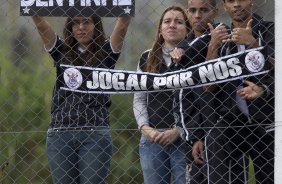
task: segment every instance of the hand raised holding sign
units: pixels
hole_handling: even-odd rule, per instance
[[[253,19],[250,19],[247,24],[246,28],[235,28],[233,29],[231,34],[231,38],[222,41],[225,42],[234,42],[234,43],[248,46],[250,48],[254,48],[259,46],[259,43],[258,45],[257,41],[252,34],[252,25]]]
[[[46,48],[49,52],[56,64],[56,84],[53,93],[52,104],[57,104],[53,108],[51,116],[52,122],[50,131],[63,132],[71,136],[69,137],[59,136],[54,139],[48,139],[46,149],[48,160],[52,175],[53,183],[66,183],[66,181],[74,181],[79,177],[83,178],[90,183],[102,183],[106,180],[109,169],[111,157],[111,141],[109,132],[108,111],[109,105],[106,104],[110,101],[109,96],[102,93],[98,97],[92,94],[82,95],[71,93],[67,95],[57,87],[63,80],[67,86],[77,90],[82,84],[82,74],[74,67],[89,66],[107,69],[114,68],[119,57],[131,17],[129,16],[119,17],[117,20],[109,40],[105,35],[101,17],[96,15],[95,16],[85,17],[78,16],[72,17],[68,17],[65,24],[63,34],[63,39],[59,39],[59,36],[55,32],[50,24],[42,16],[33,16],[32,19],[39,33]],[[87,136],[80,143],[86,145],[86,140],[89,147],[73,147],[69,149],[70,143],[83,135]],[[99,137],[93,137],[91,133],[95,130],[102,130],[104,134]],[[90,175],[84,173],[84,171],[93,171],[98,167],[96,166],[102,163],[99,169],[101,173],[95,172]],[[84,159],[89,157],[92,162],[88,165],[83,164]],[[64,70],[61,66],[66,64],[72,67],[68,70]],[[97,149],[105,143],[106,141],[108,148],[104,149]],[[65,145],[56,144],[57,140],[66,143]],[[96,154],[103,155],[101,158],[91,157]],[[73,158],[69,160],[69,154],[74,154]],[[66,166],[65,161],[73,164]],[[73,174],[72,169],[79,171]],[[57,168],[61,168],[61,172],[56,171]],[[103,112],[97,116],[97,111]],[[62,114],[70,114],[66,117]],[[78,131],[73,134],[74,129]],[[98,103],[93,106],[93,102]],[[71,150],[69,151],[61,151],[63,150]],[[104,123],[100,124],[101,120]],[[88,109],[86,113],[85,109]]]

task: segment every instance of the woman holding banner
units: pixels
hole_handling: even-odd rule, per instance
[[[145,184],[166,183],[170,183],[172,177],[173,183],[178,184],[186,184],[186,152],[187,154],[186,144],[180,137],[181,132],[180,128],[176,127],[173,112],[173,102],[174,96],[172,91],[160,91],[162,92],[146,93],[135,93],[134,98],[134,112],[137,123],[142,134],[139,150],[140,156],[140,160],[143,172]],[[168,53],[173,50],[178,43],[184,39],[190,30],[190,26],[185,12],[181,7],[173,6],[166,9],[163,13],[160,20],[156,37],[152,49],[144,52],[141,57],[138,68],[139,71],[158,73],[173,71],[175,66],[172,61]]]
[[[102,94],[96,94],[82,93],[60,89],[63,83],[71,82],[75,83],[80,80],[79,76],[76,72],[75,66],[86,66],[113,69],[119,56],[127,30],[130,21],[130,17],[119,17],[109,40],[106,40],[101,18],[99,16],[67,18],[63,33],[63,40],[58,37],[48,22],[44,18],[37,16],[32,17],[32,18],[43,41],[45,47],[52,57],[56,68],[57,78],[53,93],[51,113],[51,123],[47,133],[47,144],[46,151],[50,168],[52,173],[53,183],[57,184],[84,183],[89,183],[102,184],[106,182],[112,156],[112,143],[109,128],[109,107],[111,103],[108,95]],[[64,70],[60,64],[69,65],[71,68]]]

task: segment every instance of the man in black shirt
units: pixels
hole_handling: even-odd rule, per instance
[[[256,184],[263,184],[274,183],[274,130],[271,128],[274,122],[274,59],[274,23],[265,21],[260,17],[252,12],[253,0],[223,0],[224,7],[232,19],[231,33],[221,28],[215,28],[210,23],[211,37],[207,58],[211,59],[235,53],[249,49],[264,46],[263,52],[266,57],[264,66],[271,71],[267,75],[251,77],[243,80],[241,79],[209,88],[217,94],[216,98],[218,102],[217,111],[219,118],[216,124],[209,132],[206,138],[206,145],[208,168],[208,182],[213,184],[218,183],[222,184],[229,183],[227,171],[229,166],[228,161],[237,152],[247,153],[253,161],[255,172]]]
[[[188,89],[180,90],[176,95],[176,115],[179,126],[183,127],[186,140],[190,142],[192,146],[199,149],[188,153],[188,157],[191,161],[190,176],[190,183],[206,183],[207,174],[205,170],[206,168],[203,155],[204,147],[201,143],[204,139],[209,127],[211,127],[215,124],[217,117],[214,106],[214,94],[209,92],[204,92],[204,88],[196,88],[192,89]],[[179,44],[175,50],[171,54],[174,61],[178,63],[178,68],[186,68],[190,66],[205,62],[208,50],[208,46],[211,38],[208,24],[214,24],[214,20],[218,13],[217,5],[215,0],[188,0],[188,8],[187,10],[189,21],[192,27],[192,32],[188,34],[187,39]],[[245,180],[244,172],[242,171],[246,170],[244,166],[237,164],[237,166],[230,168],[232,174],[235,171],[240,173],[237,177],[241,180]],[[224,25],[214,25],[226,29]],[[201,148],[197,146],[201,144]]]

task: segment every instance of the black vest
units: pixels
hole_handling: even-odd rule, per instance
[[[175,125],[173,113],[174,92],[172,91],[160,91],[162,92],[157,92],[147,93],[147,109],[149,117],[149,125],[152,127],[160,129],[165,128],[170,128],[174,126]],[[145,71],[145,64],[147,61],[148,55],[150,51],[145,51],[140,58],[139,67],[142,71]],[[172,71],[173,64],[171,67],[167,67],[163,61],[161,65],[160,70],[158,73],[163,73],[167,72]]]

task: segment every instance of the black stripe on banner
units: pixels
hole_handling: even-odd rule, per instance
[[[86,67],[80,66],[60,65],[64,71],[63,79],[58,79],[64,81],[64,86],[59,87],[64,90],[82,93],[102,93],[106,94],[144,92],[152,92],[177,89],[182,88],[193,88],[208,85],[226,82],[252,76],[268,73],[268,71],[265,67],[265,58],[261,51],[262,51],[263,47],[252,49],[241,52],[201,63],[188,68],[176,71],[159,74],[144,72],[139,72]]]

